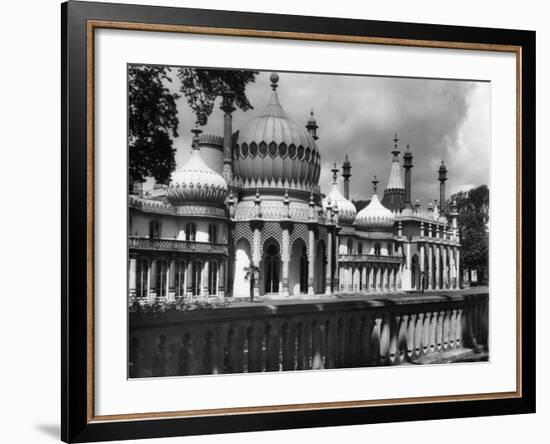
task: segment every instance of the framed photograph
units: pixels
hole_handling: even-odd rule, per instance
[[[81,442],[535,412],[535,32],[525,31],[69,1],[62,5],[62,235],[62,440]]]

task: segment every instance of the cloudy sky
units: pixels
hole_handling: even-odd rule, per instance
[[[413,200],[418,198],[423,205],[438,196],[437,168],[443,159],[448,169],[447,195],[489,182],[490,134],[490,84],[482,82],[318,74],[280,73],[278,93],[280,101],[288,116],[298,125],[305,125],[312,108],[317,121],[322,167],[320,182],[322,192],[328,192],[333,161],[340,167],[347,153],[352,165],[351,196],[354,200],[370,198],[372,187],[370,182],[375,174],[380,181],[379,190],[385,189],[391,164],[394,132],[398,134],[400,150],[404,151],[406,144],[410,144],[413,155],[412,186]],[[270,95],[269,72],[260,72],[255,83],[248,85],[247,94],[254,109],[245,113],[239,110],[233,114],[233,129],[236,130],[263,110]],[[183,96],[178,103],[180,123],[179,136],[175,141],[177,166],[182,166],[190,152],[191,130],[195,119]],[[223,116],[217,105],[206,126],[202,128],[206,133],[223,134]]]

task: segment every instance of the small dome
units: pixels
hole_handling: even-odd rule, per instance
[[[171,180],[167,190],[167,199],[172,205],[177,206],[191,204],[196,204],[223,205],[228,191],[227,185],[223,177],[208,166],[201,157],[199,149],[195,147],[192,151],[190,158],[183,166],[172,173]]]
[[[329,201],[333,209],[337,205],[338,211],[338,223],[345,225],[351,225],[354,221],[357,214],[357,211],[354,204],[344,197],[339,191],[337,183],[333,182],[331,190],[323,200],[322,205],[325,210],[328,208]]]
[[[358,213],[355,219],[355,226],[360,229],[375,231],[387,231],[393,228],[395,220],[393,213],[381,204],[376,194],[373,195],[370,203]]]

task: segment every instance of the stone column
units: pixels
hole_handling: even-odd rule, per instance
[[[192,290],[193,272],[192,261],[191,261],[187,263],[187,267],[186,280],[185,278],[186,284],[186,292],[185,297],[187,298],[191,298],[193,289]]]
[[[209,261],[205,260],[203,264],[202,277],[202,290],[201,297],[208,297],[209,295],[208,287],[209,281]]]
[[[309,230],[308,249],[308,295],[314,295],[315,293],[314,285],[315,279],[314,273],[315,271],[315,233],[311,226]],[[321,260],[324,258],[320,258]]]
[[[435,289],[438,290],[441,288],[440,285],[440,257],[439,246],[435,246],[434,248],[435,260],[436,258],[435,265]]]
[[[460,249],[456,248],[455,252],[456,258],[456,274],[457,272],[456,284],[455,288],[458,289],[460,288],[461,273],[460,270]]]
[[[130,300],[134,299],[136,295],[136,259],[134,258],[130,258],[129,269],[129,296]]]
[[[289,241],[289,228],[288,224],[284,224],[282,231],[282,252],[281,256],[282,262],[282,287],[280,291],[281,296],[288,297],[289,295],[289,277],[288,279],[289,271],[290,250]]]
[[[254,227],[253,237],[252,254],[252,261],[254,266],[260,268],[261,252],[261,234],[260,230],[261,226],[257,223]],[[254,281],[253,294],[254,298],[258,298],[260,295],[260,284],[259,273],[255,273]]]
[[[156,295],[156,287],[154,291],[153,292],[152,278],[154,279],[156,275],[156,260],[150,260],[150,265],[148,269],[147,283],[148,289],[147,294],[149,302],[153,301]]]
[[[226,280],[225,276],[226,272],[225,273],[226,264],[227,260],[223,260],[225,261],[220,262],[218,270],[218,298],[220,299],[224,299],[225,295],[225,280]]]
[[[366,293],[368,289],[367,272],[367,268],[365,264],[362,269],[362,282],[363,286],[361,290],[362,293]]]
[[[443,247],[442,250],[442,263],[443,277],[443,281],[441,285],[443,289],[447,289],[448,287],[448,274],[447,272],[448,268],[447,247]]]
[[[428,260],[427,287],[428,290],[433,290],[432,282],[433,280],[433,247],[434,246],[431,245],[427,246],[428,250]]]
[[[425,286],[425,281],[426,277],[425,276],[425,271],[426,267],[425,264],[425,247],[423,243],[420,248],[420,256],[419,260],[420,272],[420,280],[419,278],[420,286],[421,291]]]
[[[333,275],[332,266],[333,262],[332,253],[332,233],[329,231],[327,231],[327,264],[326,268],[325,287],[326,289],[324,294],[329,295],[332,293],[332,273]]]
[[[171,262],[167,260],[166,275],[166,283],[165,281],[166,292],[165,292],[167,300],[173,301],[175,299],[174,297],[174,293],[170,293],[170,289],[171,269],[170,271],[171,266]]]

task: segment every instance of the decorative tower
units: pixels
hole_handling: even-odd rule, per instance
[[[394,144],[394,148],[391,152],[393,156],[391,168],[387,187],[384,191],[384,195],[382,201],[382,205],[391,210],[395,211],[399,211],[405,207],[405,187],[403,184],[401,176],[401,168],[398,156],[400,152],[397,145],[399,139],[398,138],[396,133],[393,140]]]
[[[349,161],[348,155],[346,154],[345,160],[342,166],[342,175],[344,179],[344,197],[349,200],[349,179],[351,176],[351,165]]]
[[[443,216],[445,213],[445,183],[447,180],[447,170],[443,160],[442,161],[438,171],[439,175],[438,179],[440,182],[440,212]]]
[[[405,208],[412,208],[411,191],[411,170],[413,166],[412,160],[413,158],[410,147],[408,143],[405,152],[403,156],[403,166],[405,170]]]
[[[224,113],[224,123],[223,146],[224,159],[223,160],[223,170],[222,175],[228,184],[232,183],[233,176],[232,159],[232,112],[236,110],[233,104],[235,94],[232,90],[228,90],[223,94],[221,107],[220,108]]]
[[[317,132],[318,126],[314,117],[314,115],[313,108],[310,112],[310,117],[305,127],[314,140],[317,141],[319,137],[317,136]]]

